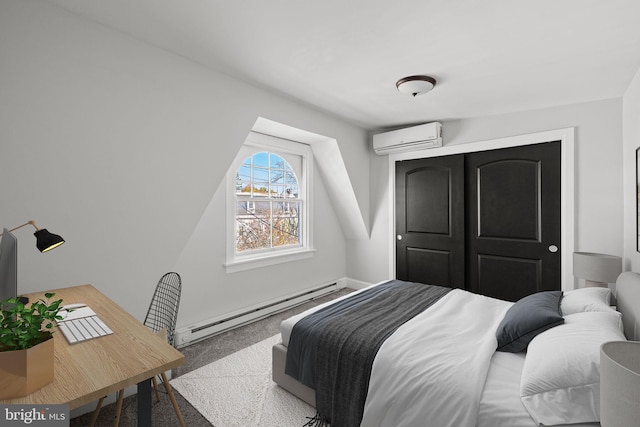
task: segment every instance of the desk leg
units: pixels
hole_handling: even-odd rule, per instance
[[[151,409],[152,405],[151,386],[151,379],[147,379],[137,384],[137,398],[138,406],[137,410],[138,414],[138,427],[147,427],[152,425],[152,416]]]

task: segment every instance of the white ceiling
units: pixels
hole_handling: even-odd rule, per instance
[[[618,97],[622,96],[640,65],[640,1],[634,0],[219,0],[46,0],[66,9],[243,80],[278,92],[339,116],[367,129],[497,114]],[[404,76],[425,73],[438,79],[433,92],[414,98],[396,91],[395,82]]]

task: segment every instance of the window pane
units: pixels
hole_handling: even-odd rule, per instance
[[[268,160],[269,154],[270,153],[264,152],[260,152],[253,155],[253,163],[255,167],[259,167],[268,168],[269,164]]]
[[[269,171],[268,169],[260,168],[256,168],[258,167],[254,168],[254,175],[253,180],[256,185],[261,186],[268,187],[269,179]]]
[[[300,244],[299,221],[299,202],[274,202],[273,205],[273,246],[275,247]]]
[[[285,167],[285,160],[277,154],[271,153],[270,156],[270,167],[273,169],[284,169]]]
[[[237,202],[236,219],[237,224],[236,235],[236,248],[238,252],[253,249],[263,249],[271,247],[271,225],[270,202]]]
[[[236,176],[236,186],[235,184],[236,193],[243,192],[250,192],[251,174],[251,167],[249,163],[249,165],[243,164],[238,170]]]
[[[297,198],[299,197],[298,186],[296,185],[291,185],[286,187],[286,197],[293,198]]]
[[[288,170],[285,174],[285,183],[287,186],[287,193],[288,197],[293,197],[297,198],[299,195],[298,182],[296,177],[292,170]]]
[[[286,194],[285,191],[285,186],[283,185],[273,185],[271,186],[272,194],[271,192],[271,197],[276,198],[284,198]]]
[[[285,182],[290,185],[295,184],[297,185],[298,181],[296,177],[294,172],[289,170],[285,172]]]

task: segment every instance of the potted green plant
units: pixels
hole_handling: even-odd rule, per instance
[[[54,342],[52,338],[54,322],[63,318],[58,314],[61,309],[62,300],[51,301],[54,293],[45,293],[46,300],[42,299],[26,305],[16,298],[10,298],[0,302],[0,399],[8,399],[27,395],[53,381],[54,377]]]

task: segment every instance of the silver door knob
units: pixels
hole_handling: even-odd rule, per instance
[[[558,247],[555,245],[550,245],[548,248],[549,252],[554,253],[556,253],[558,251]]]
[[[397,237],[396,237],[398,241],[402,240],[402,235],[397,235]]]

